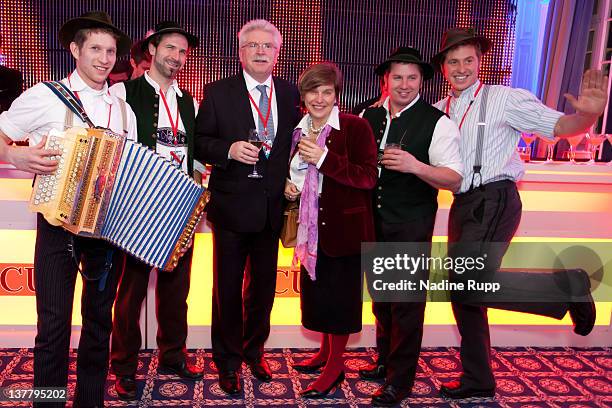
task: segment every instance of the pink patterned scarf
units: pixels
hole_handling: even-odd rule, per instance
[[[294,252],[293,264],[297,264],[298,259],[304,267],[312,280],[316,280],[315,272],[316,268],[318,240],[318,202],[319,172],[315,165],[309,163],[304,184],[301,194],[298,223],[297,242]],[[330,125],[326,125],[317,139],[317,145],[323,149],[326,144],[326,140],[332,129]],[[302,135],[302,129],[297,128],[293,133],[292,142],[291,157]]]

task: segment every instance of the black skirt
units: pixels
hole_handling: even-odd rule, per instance
[[[311,279],[304,267],[301,268],[300,287],[300,295],[302,315],[302,323],[305,328],[314,331],[333,334],[348,334],[360,332],[362,327],[362,278],[360,260],[360,255],[355,255],[340,257],[328,257],[319,248],[317,256],[316,275],[315,282]]]

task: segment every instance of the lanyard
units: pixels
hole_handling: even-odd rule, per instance
[[[176,123],[174,122],[166,99],[164,94],[162,90],[160,88],[160,94],[166,110],[171,126],[174,138],[174,143],[176,146],[178,138],[177,136],[178,132],[178,127],[180,118],[180,114],[179,110],[178,103],[177,104]]]
[[[108,129],[110,129],[110,125],[112,108],[112,104],[109,104],[108,117],[108,119],[106,127]],[[80,98],[77,91],[73,91],[73,92],[77,98],[84,110],[84,107]],[[72,73],[70,73],[67,78],[68,81],[71,88],[72,88],[71,82],[70,79]],[[110,93],[107,89],[107,93],[109,97],[110,95]]]
[[[472,99],[469,104],[468,107],[463,115],[459,125],[459,129],[461,130],[462,125],[476,97],[484,84],[480,83],[475,92]],[[449,95],[447,100],[446,109],[445,113],[450,117],[449,112],[450,111],[451,95]]]
[[[249,92],[248,93],[249,98],[251,103],[256,110],[257,113],[264,126],[264,131],[267,135],[267,126],[271,111],[272,102],[273,82],[271,80],[271,84],[270,89],[271,87],[270,94],[268,100],[268,109],[265,118],[263,116],[258,106]]]

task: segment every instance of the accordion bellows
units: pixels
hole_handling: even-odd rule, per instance
[[[49,223],[61,226],[75,234],[88,237],[105,239],[148,264],[163,270],[172,270],[192,238],[206,203],[205,189],[180,170],[148,148],[105,129],[87,129],[75,127],[62,132],[51,131],[47,140],[47,148],[62,151],[58,168],[54,174],[37,176],[30,201],[30,210],[41,213]]]

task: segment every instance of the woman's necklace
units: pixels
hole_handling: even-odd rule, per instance
[[[309,116],[308,120],[309,130],[311,134],[318,135],[322,131],[325,126],[325,124],[318,128],[314,128],[312,120]]]

